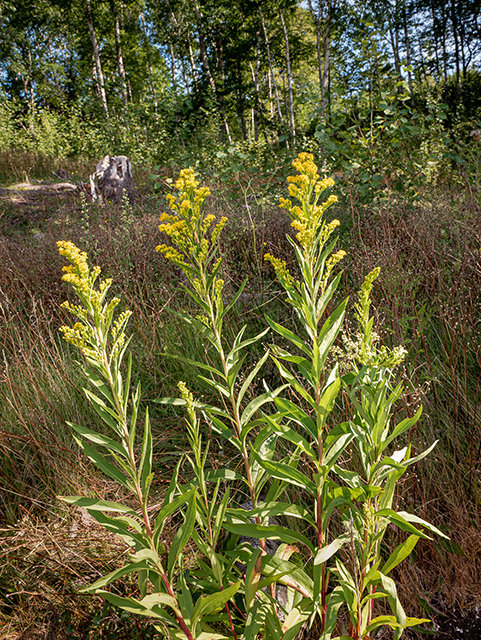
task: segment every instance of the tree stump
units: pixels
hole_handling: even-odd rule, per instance
[[[118,156],[112,157],[107,155],[97,164],[95,172],[90,178],[90,181],[93,199],[99,199],[103,202],[109,200],[117,203],[121,203],[124,189],[131,203],[135,195],[131,164],[129,160],[126,156]]]

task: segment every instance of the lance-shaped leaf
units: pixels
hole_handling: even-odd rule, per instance
[[[88,429],[79,425],[68,422],[66,423],[83,437],[93,443],[107,448],[107,449],[115,451],[126,458],[128,458],[128,452],[121,442],[118,442],[97,432]]]
[[[399,436],[406,431],[416,424],[419,420],[421,416],[422,412],[422,407],[421,405],[415,415],[410,418],[407,418],[402,421],[394,428],[392,432],[382,443],[382,447],[381,451]]]
[[[135,516],[139,515],[134,510],[124,504],[99,500],[91,498],[76,496],[58,496],[63,502],[87,509],[89,512],[94,510],[99,511],[103,511],[118,512]]]
[[[276,398],[275,403],[279,411],[291,420],[303,427],[312,438],[317,438],[317,430],[315,422],[298,406],[289,400],[282,398]]]
[[[97,452],[98,451],[78,438],[74,436],[75,439],[87,457],[102,471],[107,475],[118,482],[132,493],[135,493],[135,488],[130,480],[125,475],[122,471],[113,465],[103,456]]]
[[[347,297],[335,310],[328,318],[325,322],[318,337],[320,365],[323,367],[330,349],[336,339],[342,325],[348,300]]]
[[[255,601],[255,597],[258,590],[261,577],[261,572],[258,566],[258,560],[262,552],[262,548],[259,548],[254,550],[247,564],[245,572],[245,582],[244,586],[245,592],[245,598],[246,610],[249,611],[252,607]]]
[[[238,394],[238,400],[237,398],[238,403],[241,403],[244,396],[247,391],[252,383],[252,382],[257,376],[259,371],[269,357],[269,351],[267,351],[261,359],[257,363],[246,378]]]
[[[307,455],[311,460],[316,461],[317,456],[310,444],[305,438],[296,431],[295,431],[281,422],[278,422],[268,415],[265,415],[265,418],[275,432],[286,440],[294,444]]]
[[[175,623],[174,619],[168,614],[161,609],[159,605],[165,605],[170,607],[176,615],[180,615],[175,599],[166,594],[151,594],[157,596],[157,602],[153,603],[149,602],[150,607],[132,598],[121,597],[106,591],[99,590],[98,594],[105,599],[124,611],[142,616],[165,621],[171,624]],[[155,611],[153,608],[155,605]]]
[[[141,560],[143,561],[129,563],[118,569],[99,579],[93,583],[80,589],[80,593],[95,593],[102,588],[114,581],[128,574],[139,571],[149,569],[149,565],[146,560]]]
[[[259,462],[270,475],[276,478],[306,489],[313,496],[317,496],[316,486],[307,476],[298,470],[287,465],[279,462],[268,460],[262,460],[257,456]]]
[[[288,329],[277,323],[268,316],[265,316],[266,320],[272,329],[288,340],[297,347],[310,358],[311,356],[311,352],[309,348],[306,344],[304,339],[298,336],[294,333]]]
[[[200,597],[197,601],[194,608],[192,616],[192,627],[195,628],[196,622],[202,618],[210,615],[214,612],[224,607],[224,606],[237,592],[241,583],[238,581],[227,588],[219,592],[206,597]]]
[[[260,630],[264,624],[266,616],[270,610],[270,605],[257,599],[251,608],[248,612],[245,625],[243,640],[256,640],[257,637]]]
[[[188,542],[190,538],[195,524],[197,507],[196,502],[196,495],[194,492],[189,500],[189,504],[184,522],[182,524],[172,542],[168,558],[168,572],[171,576],[179,556]]]
[[[314,559],[314,565],[320,565],[325,563],[329,559],[336,553],[337,553],[342,546],[352,538],[349,534],[343,534],[339,536],[328,545],[318,549],[318,550]]]
[[[447,536],[441,531],[432,524],[417,516],[403,511],[396,513],[408,522],[410,522],[421,525],[430,531],[444,538],[449,540],[449,537]]]
[[[272,391],[268,391],[258,396],[251,401],[246,407],[243,412],[241,416],[241,425],[243,426],[247,424],[253,414],[268,402],[272,402],[279,393],[284,389],[286,385],[284,385]]]
[[[415,535],[411,535],[393,551],[381,570],[384,575],[388,575],[390,571],[411,554],[419,539],[419,536]]]
[[[154,531],[154,545],[158,545],[160,535],[163,529],[164,524],[167,518],[171,516],[176,511],[184,504],[191,501],[196,490],[196,486],[189,490],[187,490],[179,496],[168,503],[167,500],[171,498],[171,493],[168,498],[167,498],[157,516]]]
[[[282,542],[293,543],[299,542],[303,544],[313,553],[314,547],[307,537],[302,534],[276,525],[264,526],[251,523],[246,524],[242,523],[232,523],[226,522],[223,527],[228,531],[236,534],[242,536],[261,539],[266,539],[281,540]],[[228,519],[228,512],[226,516]]]
[[[152,479],[151,475],[152,469],[152,439],[148,409],[147,407],[146,411],[144,429],[141,458],[139,468],[142,485],[144,504],[148,497],[148,489]]]

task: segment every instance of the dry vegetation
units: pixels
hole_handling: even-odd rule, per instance
[[[125,548],[103,532],[83,514],[62,508],[55,496],[63,493],[111,496],[113,489],[79,456],[67,422],[95,424],[95,417],[83,399],[78,364],[56,333],[65,318],[58,304],[67,296],[60,282],[62,262],[54,245],[58,239],[68,239],[89,250],[93,261],[114,279],[124,305],[133,309],[135,367],[148,400],[171,394],[180,374],[199,387],[194,371],[162,356],[165,351],[192,353],[203,349],[195,335],[188,336],[165,308],[186,303],[179,288],[180,276],[153,252],[159,241],[157,226],[163,198],[145,191],[130,210],[85,204],[73,193],[18,202],[3,198],[0,202],[0,514],[0,639],[152,637],[131,618],[127,623],[97,600],[77,595],[77,586],[121,563]],[[410,414],[421,401],[426,411],[409,438],[416,451],[439,438],[436,452],[416,467],[401,486],[398,501],[450,534],[451,544],[420,542],[413,561],[406,561],[398,571],[402,598],[412,613],[430,612],[472,609],[481,605],[481,530],[479,479],[481,459],[481,350],[479,332],[481,289],[481,212],[479,194],[457,185],[438,188],[415,204],[392,201],[370,207],[358,207],[348,198],[335,214],[342,220],[340,243],[349,253],[343,289],[353,292],[366,272],[378,264],[383,270],[374,298],[379,330],[388,342],[406,345],[410,355],[403,371],[406,386],[405,411]],[[278,299],[272,275],[261,258],[266,249],[290,260],[285,234],[290,227],[272,198],[260,204],[251,199],[227,195],[224,186],[212,185],[214,195],[208,207],[231,218],[223,245],[226,275],[235,285],[244,275],[250,275],[250,295],[238,309],[234,322],[260,323],[264,311],[285,316],[289,313]],[[157,496],[169,479],[169,468],[184,446],[177,415],[152,410],[157,462]],[[29,156],[22,164],[45,175],[59,167]],[[2,156],[0,174],[22,181],[18,164]],[[90,168],[72,164],[65,169],[86,177]]]

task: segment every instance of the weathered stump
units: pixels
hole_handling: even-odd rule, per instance
[[[97,164],[95,172],[90,178],[90,182],[93,200],[98,198],[102,201],[110,200],[119,203],[122,201],[124,189],[130,202],[135,198],[135,192],[131,164],[129,160],[126,156],[118,156],[112,157],[107,155]]]

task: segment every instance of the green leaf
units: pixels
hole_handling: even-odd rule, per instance
[[[320,356],[320,362],[321,366],[324,366],[328,353],[338,334],[343,322],[346,308],[348,301],[347,297],[334,311],[329,317],[324,324],[319,335],[318,341]]]
[[[243,640],[256,640],[259,632],[265,621],[266,616],[270,610],[270,605],[259,600],[256,600],[250,610],[248,611],[244,631]]]
[[[238,290],[231,300],[225,307],[223,311],[222,316],[223,317],[229,313],[232,308],[233,308],[241,295],[247,283],[248,279],[247,276],[241,284]]]
[[[299,542],[305,545],[313,552],[314,550],[312,543],[303,534],[278,526],[272,525],[268,526],[264,526],[251,523],[247,524],[241,523],[231,523],[227,522],[223,525],[226,530],[241,536],[263,539],[281,540],[282,542],[293,543]]]
[[[119,536],[129,545],[135,547],[143,547],[146,543],[145,537],[143,535],[131,531],[128,525],[123,518],[109,517],[102,511],[91,510],[89,512],[100,524],[113,533]]]
[[[246,378],[240,390],[238,396],[237,401],[240,405],[245,394],[250,386],[252,382],[256,377],[259,371],[269,357],[269,350],[264,355],[258,362]]]
[[[146,560],[142,561],[129,563],[118,569],[99,579],[93,583],[80,589],[80,593],[96,593],[98,590],[112,582],[128,574],[150,568]]]
[[[304,339],[298,336],[288,329],[279,324],[272,320],[269,316],[265,316],[266,320],[272,329],[288,340],[300,349],[304,353],[310,358],[311,356],[311,352],[309,348],[306,344]]]
[[[386,625],[390,626],[393,630],[400,627],[403,628],[396,620],[395,616],[389,615],[381,615],[374,618],[366,629],[366,633],[373,631],[379,627]]]
[[[193,492],[190,499],[185,520],[177,532],[172,542],[168,558],[168,572],[171,576],[176,563],[179,556],[188,542],[190,538],[195,524],[197,507],[196,502],[196,494]]]
[[[278,462],[259,459],[259,462],[270,475],[281,480],[285,481],[305,489],[313,496],[317,495],[316,485],[303,473],[285,464]]]
[[[390,509],[386,508],[376,512],[376,517],[383,517],[393,524],[397,526],[401,529],[417,536],[421,537],[425,539],[432,539],[421,531],[417,529],[406,520],[401,513],[397,513]]]
[[[314,410],[317,410],[317,405],[315,401],[312,397],[297,380],[293,374],[277,359],[273,356],[271,356],[273,360],[278,368],[281,377],[288,381],[289,385],[302,397],[309,403]]]
[[[411,535],[402,543],[394,550],[380,571],[385,575],[389,575],[390,571],[411,554],[419,539],[419,535]]]
[[[230,397],[230,393],[228,389],[217,381],[212,379],[207,378],[201,375],[196,376],[203,381],[204,381],[210,386],[216,389],[220,394],[229,399]]]
[[[158,608],[154,611],[153,609],[146,606],[140,602],[131,598],[121,597],[106,591],[100,590],[97,593],[106,600],[110,602],[120,609],[127,612],[159,620],[166,620],[171,623],[174,622],[173,618]],[[172,597],[170,600],[166,600],[162,603],[172,607],[175,613],[179,612],[178,608],[175,605],[175,601]],[[167,599],[171,597],[166,594],[153,594],[156,595],[165,595]]]
[[[317,439],[317,430],[315,422],[299,407],[289,400],[282,398],[276,398],[275,403],[278,410],[291,420],[295,422],[304,428],[312,438]]]
[[[243,412],[241,416],[241,425],[244,426],[249,420],[254,413],[261,407],[268,402],[274,401],[276,395],[280,393],[287,385],[283,385],[275,390],[264,393],[253,399],[246,407]]]
[[[84,392],[87,397],[90,401],[93,407],[103,420],[116,431],[118,431],[118,425],[122,422],[121,418],[116,411],[107,406],[103,400],[94,394],[88,389],[84,387]]]
[[[227,357],[227,361],[233,360],[235,353],[260,340],[264,336],[268,333],[269,329],[267,328],[255,336],[242,341],[238,341],[238,337],[241,335],[241,331],[237,336],[233,346]],[[243,332],[247,325],[241,330]]]
[[[85,497],[73,496],[58,496],[59,499],[69,504],[85,508],[90,512],[92,510],[103,511],[118,512],[137,516],[138,514],[132,509],[120,503],[99,500]]]
[[[83,367],[83,372],[85,376],[93,386],[97,388],[103,396],[107,399],[111,406],[116,406],[110,390],[105,383],[104,379],[91,370]]]
[[[332,410],[341,386],[341,378],[334,378],[336,379],[324,389],[320,398],[318,407],[319,423],[318,427],[319,431],[317,435],[320,436],[324,427],[328,415]]]
[[[325,453],[323,460],[323,464],[330,470],[335,464],[339,457],[354,438],[354,434],[348,433],[342,435],[329,447]]]
[[[422,412],[422,406],[420,406],[418,410],[414,416],[410,418],[406,418],[397,425],[389,436],[383,441],[382,446],[382,451],[387,446],[400,435],[413,426],[418,422],[421,416]]]
[[[310,457],[315,462],[317,457],[316,453],[308,442],[297,432],[283,424],[273,420],[271,416],[265,415],[268,422],[272,427],[273,431],[288,441],[294,444]]]
[[[383,589],[387,595],[390,607],[394,614],[399,627],[396,631],[395,636],[396,640],[401,637],[402,631],[406,625],[406,615],[397,595],[396,585],[392,579],[381,573],[379,573]]]
[[[241,582],[239,581],[219,592],[206,597],[200,597],[197,601],[194,608],[192,616],[192,626],[194,629],[196,623],[201,617],[205,617],[224,607],[225,603],[231,599],[239,589]]]
[[[246,610],[249,611],[252,607],[255,601],[255,597],[258,590],[261,577],[261,572],[257,570],[257,562],[262,552],[261,547],[253,550],[246,567],[245,574],[244,589],[245,587],[245,596]]]
[[[101,434],[90,430],[82,426],[67,422],[67,424],[83,437],[96,444],[108,448],[109,450],[113,450],[128,459],[128,453],[123,444]]]
[[[152,439],[148,409],[147,407],[146,411],[141,458],[139,468],[143,494],[144,503],[147,500],[149,484],[150,484],[149,478],[152,470]]]
[[[233,516],[237,514],[241,515],[242,511],[248,514],[249,518],[253,518],[258,517],[262,520],[272,517],[273,518],[280,515],[290,516],[296,518],[304,520],[315,526],[315,522],[309,511],[300,505],[280,502],[270,502],[246,512],[243,510],[229,509],[229,513],[233,515]]]
[[[100,454],[95,449],[79,439],[75,438],[87,457],[102,471],[107,475],[118,482],[123,486],[133,493],[135,493],[135,489],[130,480],[125,476],[123,472],[109,462]]]
[[[450,538],[447,536],[432,524],[424,520],[413,514],[408,513],[403,511],[397,513],[398,515],[408,522],[412,522],[420,525],[424,527],[430,531],[448,540]]]
[[[208,371],[223,378],[224,377],[223,373],[214,367],[209,365],[202,362],[178,355],[167,353],[163,353],[160,355],[167,357],[177,360],[195,367],[204,370]],[[164,404],[186,404],[182,399],[163,398],[159,398],[154,400],[154,402]]]
[[[278,556],[266,555],[262,557],[262,573],[269,578],[278,578],[278,582],[285,585],[288,577],[296,582],[306,596],[312,598],[314,584],[310,576],[301,568],[295,564]]]
[[[324,547],[318,549],[317,553],[314,560],[314,565],[319,565],[324,563],[336,553],[346,542],[350,540],[350,535],[346,534],[342,534],[333,541],[328,545]]]
[[[180,615],[180,611],[178,607],[178,604],[175,598],[167,594],[157,592],[145,596],[140,602],[140,603],[148,609],[152,610],[154,606],[165,605],[170,607],[178,615]]]
[[[166,503],[165,501],[157,516],[154,531],[154,542],[156,546],[158,545],[160,533],[161,533],[166,519],[170,516],[185,503],[191,500],[196,490],[195,486],[173,500]],[[165,498],[170,500],[170,495]]]

